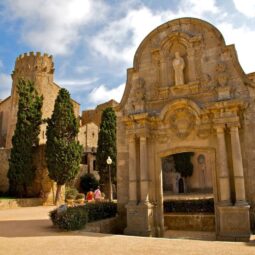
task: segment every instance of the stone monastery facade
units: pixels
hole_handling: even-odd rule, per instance
[[[153,30],[142,42],[135,53],[133,65],[127,72],[127,81],[125,91],[118,110],[117,129],[118,166],[117,177],[118,202],[120,214],[125,224],[124,232],[128,234],[151,236],[162,236],[164,231],[163,192],[162,164],[163,159],[174,154],[186,152],[193,152],[206,162],[210,170],[212,190],[215,208],[216,235],[218,239],[233,240],[247,238],[250,234],[250,223],[254,224],[255,190],[255,102],[255,74],[245,74],[239,63],[234,45],[226,45],[223,37],[219,30],[212,25],[202,20],[191,18],[181,18],[166,23]]]

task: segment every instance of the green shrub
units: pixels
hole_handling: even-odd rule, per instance
[[[65,196],[66,198],[70,196],[73,196],[73,199],[76,198],[77,194],[79,193],[77,189],[73,187],[66,187],[65,192]]]
[[[170,212],[179,212],[198,213],[214,213],[214,200],[212,199],[203,199],[201,200],[177,200],[175,201],[171,200],[164,201],[164,211],[165,213]]]
[[[91,222],[99,220],[108,218],[113,217],[116,215],[117,211],[117,204],[113,202],[98,202],[94,203],[88,203],[84,206],[87,208],[88,212],[88,222]]]
[[[85,199],[85,195],[82,193],[78,193],[76,197],[76,199]]]
[[[72,230],[77,230],[81,229],[86,225],[88,217],[87,216],[87,210],[84,209],[84,206],[79,206],[75,207],[70,207],[68,208],[64,211],[60,212],[56,209],[50,212],[50,217],[52,221],[54,226],[56,226],[60,229],[69,231]]]
[[[83,175],[80,179],[80,187],[85,194],[88,194],[86,193],[92,189],[93,190],[94,190],[99,186],[99,182],[98,181],[93,174],[88,173],[88,174]]]
[[[67,208],[63,206],[54,210],[50,212],[50,217],[52,221],[54,226],[58,227],[60,229],[69,231],[72,230],[78,230],[84,228],[87,222],[91,222],[108,218],[116,216],[117,210],[117,204],[112,202],[99,202],[97,203],[89,203],[85,205],[73,207],[69,207]]]

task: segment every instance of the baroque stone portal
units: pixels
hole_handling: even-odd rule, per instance
[[[128,70],[127,82],[124,94],[117,111],[117,182],[119,214],[122,219],[124,232],[128,234],[150,236],[164,236],[163,190],[167,189],[172,192],[192,190],[209,190],[214,200],[215,210],[215,231],[218,239],[236,240],[250,237],[250,225],[254,223],[250,214],[254,213],[255,203],[255,170],[254,165],[255,137],[254,133],[255,125],[254,75],[244,73],[238,61],[234,45],[226,45],[222,35],[214,26],[202,20],[191,18],[183,18],[167,22],[150,33],[143,41],[137,50],[134,59],[134,66]],[[174,166],[171,160],[172,155],[191,151],[194,155],[193,161],[195,168],[193,175],[185,180],[174,170]]]

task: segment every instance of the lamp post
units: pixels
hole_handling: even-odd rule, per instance
[[[109,200],[111,203],[113,199],[112,196],[112,189],[111,174],[111,168],[112,160],[109,155],[106,161],[107,165],[108,165],[109,175]]]

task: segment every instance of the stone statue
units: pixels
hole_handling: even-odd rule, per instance
[[[183,70],[185,66],[185,63],[182,57],[181,57],[179,52],[175,52],[175,57],[172,64],[173,64],[173,66],[175,73],[175,85],[180,85],[184,84],[184,75]]]

